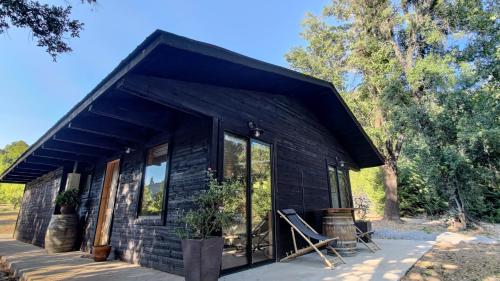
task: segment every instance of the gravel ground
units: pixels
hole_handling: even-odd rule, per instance
[[[495,281],[500,281],[500,244],[486,244],[466,242],[454,243],[439,242],[417,262],[400,281]]]
[[[434,241],[438,235],[446,231],[446,224],[439,220],[416,219],[412,218],[403,218],[401,222],[397,222],[385,221],[380,219],[371,221],[375,231],[374,238],[385,239],[419,240],[428,241]]]
[[[480,223],[478,228],[459,232],[453,232],[449,231],[445,220],[430,220],[422,218],[404,218],[399,223],[373,219],[372,224],[375,231],[374,238],[437,241],[432,249],[423,256],[409,271],[400,281],[468,281],[472,280],[483,281],[500,281],[500,224]]]
[[[372,224],[375,231],[374,238],[385,239],[421,240],[426,241],[432,241],[436,240],[443,241],[450,239],[457,241],[466,240],[473,240],[477,243],[485,243],[490,244],[500,241],[500,224],[481,223],[477,229],[469,230],[458,232],[449,232],[445,219],[430,220],[423,218],[402,218],[401,222],[397,222],[385,221],[380,219],[372,220]]]

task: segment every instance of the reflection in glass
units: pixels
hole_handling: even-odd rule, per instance
[[[328,175],[330,187],[331,196],[332,208],[340,208],[338,190],[339,190],[337,182],[337,172],[335,167],[329,166],[328,167]]]
[[[339,182],[339,186],[341,202],[341,206],[344,208],[348,208],[352,206],[351,205],[349,198],[348,185],[348,180],[345,174],[342,170],[339,170],[338,172]]]
[[[224,239],[224,247],[222,263],[222,268],[225,269],[245,265],[248,263],[246,253],[247,240],[246,221],[246,192],[247,186],[246,182],[247,176],[247,140],[226,133],[224,136],[224,178],[229,179],[236,179],[242,181],[241,199],[237,205],[231,207],[236,209],[238,214],[238,219],[235,224],[222,230]]]
[[[165,187],[165,182],[167,167],[167,162],[168,144],[163,144],[149,149],[147,155],[144,180],[144,185],[142,191],[142,197],[139,216],[160,216],[163,208]]]
[[[272,204],[271,181],[271,150],[269,145],[253,141],[251,143],[251,172],[252,194],[252,204],[251,208],[252,214],[252,262],[254,263],[273,258],[273,253],[272,240],[273,235],[272,224]]]

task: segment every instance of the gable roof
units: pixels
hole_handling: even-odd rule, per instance
[[[0,176],[0,181],[9,181],[4,178],[17,166],[24,161],[60,130],[68,126],[71,120],[91,105],[93,101],[110,89],[122,78],[129,73],[153,76],[241,89],[253,90],[284,95],[300,99],[305,104],[319,116],[348,152],[359,168],[378,166],[383,164],[382,157],[332,84],[328,82],[282,67],[264,62],[233,52],[223,48],[163,31],[157,29],[130,54],[87,95],[66,114],[24,153],[17,159],[15,163]]]

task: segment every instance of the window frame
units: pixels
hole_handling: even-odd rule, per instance
[[[246,186],[245,190],[246,194],[246,217],[247,237],[251,236],[252,229],[251,220],[251,212],[247,211],[251,209],[252,201],[251,187],[252,183],[251,176],[251,146],[252,142],[260,143],[269,146],[270,150],[271,183],[271,197],[272,227],[272,258],[267,260],[260,261],[255,263],[251,262],[253,258],[252,253],[251,244],[247,245],[246,250],[247,264],[221,270],[223,274],[237,272],[240,270],[245,269],[278,261],[277,251],[279,242],[277,238],[278,232],[278,226],[276,212],[276,195],[277,185],[276,181],[277,175],[276,161],[277,157],[276,152],[277,143],[273,138],[269,138],[269,135],[257,138],[252,137],[247,134],[233,128],[221,125],[218,134],[219,145],[218,150],[218,158],[221,160],[217,162],[217,167],[220,172],[217,173],[217,177],[219,181],[224,180],[224,160],[225,134],[227,134],[237,138],[245,140],[246,144],[246,172],[247,174],[245,182]]]
[[[142,172],[139,190],[139,196],[136,213],[136,223],[141,223],[146,221],[151,222],[156,225],[165,225],[167,215],[168,197],[170,181],[171,162],[172,148],[172,142],[170,138],[169,138],[144,147],[142,164],[141,171]],[[146,167],[147,169],[148,152],[155,147],[167,144],[167,157],[166,164],[164,181],[165,183],[164,190],[162,207],[159,215],[141,215],[141,210],[143,199],[143,195],[145,183]]]
[[[333,208],[332,187],[333,188],[331,185],[330,174],[330,168],[332,168],[334,173],[335,173],[336,189],[337,200],[339,208],[344,208],[341,203],[340,186],[338,172],[338,167],[329,163],[326,161],[327,180],[328,184],[329,198],[330,208]]]

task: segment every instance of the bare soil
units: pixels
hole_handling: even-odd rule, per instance
[[[19,209],[15,209],[9,204],[0,204],[0,238],[11,238],[14,231]]]
[[[487,281],[500,281],[500,244],[479,244],[462,242],[458,244],[439,242],[417,262],[401,280],[404,281],[472,281],[476,280]]]

